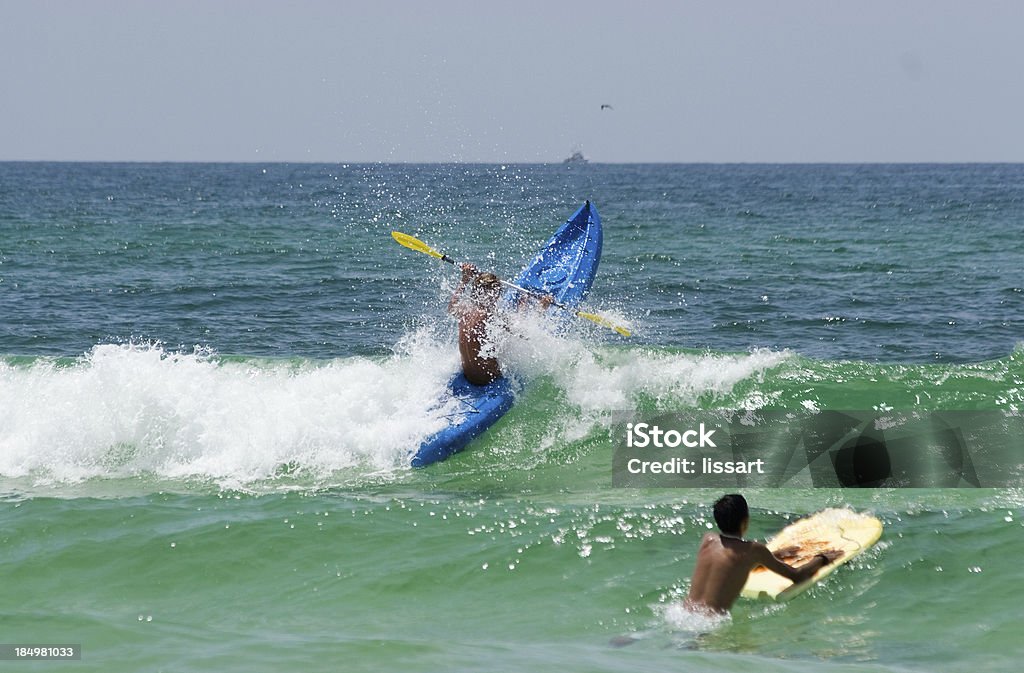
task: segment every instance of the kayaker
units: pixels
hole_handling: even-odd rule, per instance
[[[449,302],[448,311],[458,319],[459,329],[459,346],[464,375],[469,382],[475,385],[487,385],[502,376],[500,365],[495,358],[484,354],[489,340],[488,330],[494,316],[501,293],[501,281],[493,273],[481,272],[472,264],[464,263],[461,267],[461,280]],[[540,309],[547,309],[555,299],[548,294],[537,301]],[[524,305],[520,300],[518,307]]]

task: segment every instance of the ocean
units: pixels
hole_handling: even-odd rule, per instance
[[[1024,613],[1017,591],[1024,511],[1022,488],[750,488],[744,492],[753,509],[749,537],[764,539],[790,521],[829,506],[871,512],[886,524],[880,543],[790,603],[740,601],[729,620],[709,628],[681,609],[700,537],[713,525],[710,508],[720,489],[612,488],[613,416],[741,409],[960,410],[1020,414],[1024,388],[1024,165],[381,165],[0,163],[0,644],[78,644],[82,661],[10,663],[19,670],[162,671],[816,671],[1016,671],[1024,651],[1018,634]],[[458,365],[454,326],[444,309],[455,280],[453,268],[394,244],[392,229],[412,234],[454,258],[512,277],[563,220],[589,198],[604,222],[604,254],[587,306],[633,328],[629,340],[583,320],[556,334],[530,323],[501,352],[518,390],[514,409],[466,451],[424,470],[408,468],[408,451],[442,423],[431,406]]]

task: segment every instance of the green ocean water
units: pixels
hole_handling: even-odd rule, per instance
[[[759,508],[751,533],[764,536],[790,520],[788,513],[841,503],[876,512],[887,526],[880,545],[798,600],[782,605],[741,602],[730,621],[703,636],[678,605],[699,539],[708,525],[707,506],[717,494],[704,492],[611,494],[594,501],[589,494],[496,487],[479,477],[446,479],[448,488],[426,489],[419,479],[398,487],[269,495],[162,493],[109,500],[36,498],[4,507],[5,638],[17,642],[56,641],[82,643],[84,667],[93,670],[272,670],[294,665],[319,670],[430,669],[723,670],[962,670],[965,661],[982,671],[1012,670],[1019,654],[1015,563],[1021,532],[1020,494],[790,492],[775,490],[746,494]],[[629,648],[612,648],[610,640],[625,633],[641,639]]]
[[[84,658],[61,667],[100,671],[282,670],[337,671],[734,671],[1013,671],[1023,652],[1017,633],[1023,613],[1015,590],[1024,498],[1022,489],[749,489],[752,537],[764,538],[801,515],[834,505],[872,512],[887,526],[880,544],[802,596],[784,605],[740,601],[729,621],[709,627],[679,607],[717,489],[612,489],[611,464],[615,415],[738,409],[974,410],[1019,413],[1024,385],[1023,167],[1011,166],[340,166],[0,164],[0,511],[1,643],[80,643]],[[429,408],[457,364],[452,326],[443,313],[451,272],[391,243],[391,229],[407,230],[451,254],[509,274],[587,197],[605,219],[605,251],[590,305],[633,325],[638,336],[628,342],[587,323],[558,336],[529,323],[501,350],[519,390],[514,409],[469,450],[429,469],[410,470],[407,453],[440,422]],[[55,662],[3,662],[20,670],[54,670]]]

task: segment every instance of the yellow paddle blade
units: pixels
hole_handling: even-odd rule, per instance
[[[617,324],[605,317],[597,314],[582,312],[581,311],[574,314],[580,317],[589,320],[597,324],[607,328],[612,329],[622,336],[627,337],[631,336],[631,331],[627,328]]]
[[[416,238],[398,231],[392,231],[391,235],[398,243],[412,250],[426,254],[439,259],[443,259],[443,255],[430,247],[422,241]]]

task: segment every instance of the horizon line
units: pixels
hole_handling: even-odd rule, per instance
[[[312,160],[231,160],[93,159],[0,159],[0,164],[113,164],[160,165],[172,164],[189,165],[330,165],[353,166],[391,165],[432,166],[563,166],[574,168],[589,166],[633,166],[648,165],[727,166],[731,165],[770,166],[799,166],[828,165],[869,166],[894,165],[1023,165],[1024,160],[905,160],[887,161],[883,160],[783,161],[599,161],[588,160],[584,162],[546,161],[383,161],[361,160],[352,161]]]

